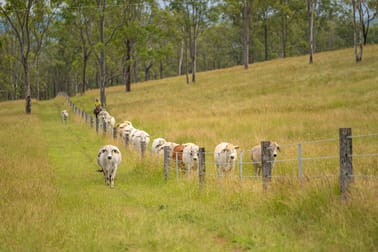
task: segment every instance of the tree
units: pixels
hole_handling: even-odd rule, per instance
[[[32,112],[31,95],[30,68],[30,58],[32,51],[36,59],[35,62],[38,66],[38,57],[42,48],[44,37],[47,33],[53,14],[48,6],[46,6],[44,1],[32,0],[14,0],[12,1],[7,1],[5,5],[0,6],[0,12],[5,18],[12,29],[16,38],[18,48],[20,53],[19,55],[19,59],[22,65],[23,71],[23,79],[25,91],[25,111],[28,115]],[[49,3],[53,6],[53,1]]]
[[[354,31],[354,46],[355,58],[357,63],[361,61],[362,61],[363,47],[363,15],[362,4],[362,0],[352,0],[353,23]]]
[[[243,35],[243,57],[244,69],[248,69],[249,59],[249,42],[250,34],[249,29],[251,16],[252,0],[244,0],[243,7],[243,21],[244,19],[243,26],[244,30]]]
[[[4,7],[0,7],[1,12],[7,20],[11,26],[16,36],[20,52],[20,60],[23,66],[25,93],[25,113],[30,114],[32,110],[31,97],[31,92],[29,72],[29,58],[31,43],[31,34],[30,36],[31,22],[32,24],[31,17],[32,13],[31,10],[36,1],[30,0],[25,1],[20,0],[16,1],[8,2]]]
[[[364,18],[362,19],[363,23],[362,22],[363,41],[363,45],[366,45],[367,43],[367,38],[370,25],[370,22],[375,19],[377,12],[374,8],[374,1],[371,1],[367,3],[365,2],[361,2],[362,14]],[[376,1],[375,5],[377,5],[378,7],[378,1]],[[369,5],[370,3],[370,7]]]
[[[316,0],[307,0],[307,11],[309,26],[309,49],[310,47],[309,56],[309,63],[312,64],[313,62],[313,57],[315,44],[314,33],[314,12],[316,5]]]
[[[197,48],[198,38],[200,34],[206,26],[211,19],[211,18],[208,14],[212,13],[209,9],[209,5],[208,1],[202,0],[171,0],[170,5],[172,10],[178,13],[177,17],[182,19],[182,21],[178,20],[182,25],[182,29],[184,36],[184,47],[185,45],[184,54],[189,50],[189,52],[191,63],[192,82],[194,83],[196,80],[197,62]],[[189,81],[187,77],[187,84],[189,84]]]

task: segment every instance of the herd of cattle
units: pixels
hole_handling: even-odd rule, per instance
[[[186,143],[180,144],[168,141],[161,137],[153,139],[151,146],[151,154],[163,156],[166,148],[169,150],[169,155],[170,159],[177,163],[179,167],[186,171],[197,170],[199,166],[199,146],[193,143]],[[124,121],[115,125],[115,118],[106,111],[102,110],[98,116],[100,125],[105,125],[106,129],[112,132],[114,127],[121,139],[129,141],[129,145],[136,151],[141,152],[143,147],[148,147],[150,140],[150,135],[145,131],[134,127],[130,121]],[[97,157],[97,163],[102,169],[106,185],[114,186],[114,180],[118,167],[123,159],[120,151],[116,146],[110,145],[106,145],[100,148]],[[237,150],[240,147],[226,142],[222,142],[215,147],[214,152],[214,160],[218,170],[225,174],[230,173],[235,167],[237,156]],[[260,176],[262,168],[261,157],[261,145],[256,145],[251,150],[250,158],[254,167],[256,176]],[[270,149],[272,163],[277,156],[280,146],[275,142],[271,142]],[[61,112],[62,121],[66,123],[69,113],[65,110]]]

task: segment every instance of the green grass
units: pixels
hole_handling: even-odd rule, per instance
[[[263,192],[260,180],[246,178],[241,185],[237,178],[224,179],[220,183],[215,177],[207,176],[205,185],[199,190],[197,177],[180,175],[178,180],[172,172],[168,181],[164,181],[162,160],[148,156],[143,160],[134,152],[123,147],[121,143],[95,132],[70,110],[69,122],[65,125],[60,122],[60,111],[68,106],[62,96],[53,100],[41,102],[33,101],[33,114],[25,115],[23,101],[0,103],[0,167],[2,175],[0,179],[0,251],[275,251],[376,251],[378,247],[378,227],[377,180],[356,178],[347,201],[340,201],[338,182],[338,160],[310,160],[303,163],[305,177],[300,184],[296,177],[297,162],[277,163],[273,174],[291,176],[285,179],[273,179],[267,191]],[[378,46],[365,47],[365,58],[359,65],[353,62],[352,49],[316,54],[314,65],[307,65],[307,57],[299,57],[254,64],[246,71],[240,67],[197,74],[198,82],[187,86],[183,77],[171,78],[132,85],[132,93],[123,93],[124,87],[107,88],[107,109],[118,120],[131,120],[135,126],[149,132],[152,138],[161,136],[178,143],[190,141],[205,147],[209,153],[220,141],[230,141],[246,150],[263,140],[274,140],[284,145],[279,159],[296,158],[296,143],[331,138],[337,140],[321,143],[303,145],[304,157],[338,155],[338,127],[352,127],[353,135],[378,133]],[[101,174],[97,172],[96,155],[99,148],[106,143],[119,145],[124,159],[118,171],[114,189],[106,188]],[[377,176],[378,157],[353,157],[354,173]],[[378,153],[378,137],[353,138],[353,153]],[[99,90],[71,98],[78,107],[90,112]],[[213,167],[207,167],[209,173]]]

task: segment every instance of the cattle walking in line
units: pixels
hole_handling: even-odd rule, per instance
[[[182,161],[184,164],[187,171],[196,170],[198,169],[199,165],[199,146],[195,144],[191,143],[186,143],[182,153]]]
[[[114,183],[117,170],[122,160],[122,156],[121,153],[117,147],[113,145],[106,145],[102,147],[101,147],[98,153],[97,158],[97,162],[98,164],[102,169],[106,185],[108,185],[112,188],[114,187]]]
[[[67,111],[68,110],[63,110],[61,113],[61,118],[63,123],[66,124],[69,114]]]
[[[160,138],[155,138],[152,143],[151,148],[151,152],[155,154],[159,154],[159,151],[162,146],[166,143],[168,142],[163,138],[159,137]]]
[[[253,147],[251,151],[251,158],[253,165],[255,169],[255,175],[260,177],[262,169],[261,145],[257,145]],[[278,151],[280,151],[280,147],[278,143],[276,142],[271,142],[269,147],[270,149],[272,163],[272,167],[273,169],[274,161],[278,155]]]
[[[98,113],[99,123],[100,128],[101,128],[105,127],[103,126],[105,123],[106,127],[106,131],[111,133],[114,131],[112,131],[115,126],[115,118],[108,113],[108,112],[103,109]]]
[[[168,147],[169,153],[169,157],[172,157],[174,152],[174,148],[179,145],[179,144],[172,142],[167,142],[165,143],[158,148],[157,154],[161,156],[164,156],[164,148],[167,147]]]
[[[222,142],[215,147],[214,156],[214,158],[218,171],[221,171],[226,174],[230,173],[233,169],[234,169],[237,158],[237,150],[240,147],[226,142]]]
[[[124,120],[126,121],[123,121],[119,123],[116,125],[117,131],[119,135],[119,136],[123,138],[124,136],[124,131],[126,127],[132,127],[132,123],[130,121]]]
[[[142,152],[146,150],[150,141],[150,136],[146,131],[138,129],[135,129],[131,131],[130,136],[130,141],[134,149],[139,152]],[[143,144],[145,148],[143,151],[142,148],[142,144]]]
[[[177,163],[179,167],[183,168],[184,167],[183,158],[183,151],[185,147],[186,146],[182,144],[178,144],[173,148],[172,155],[172,160]]]

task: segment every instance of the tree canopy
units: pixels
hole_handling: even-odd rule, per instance
[[[239,65],[246,65],[261,61],[305,54],[354,46],[356,33],[353,27],[362,27],[364,43],[378,43],[378,28],[376,24],[377,0],[364,1],[360,11],[353,12],[353,1],[335,0],[235,0],[91,0],[77,1],[10,0],[3,1],[0,10],[0,99],[13,99],[26,98],[48,99],[55,96],[59,91],[65,91],[72,95],[85,92],[88,88],[101,88],[101,102],[106,103],[105,88],[114,85],[125,85],[125,92],[131,92],[131,83],[179,75],[186,75],[187,84],[196,82],[195,71],[203,71]]]

